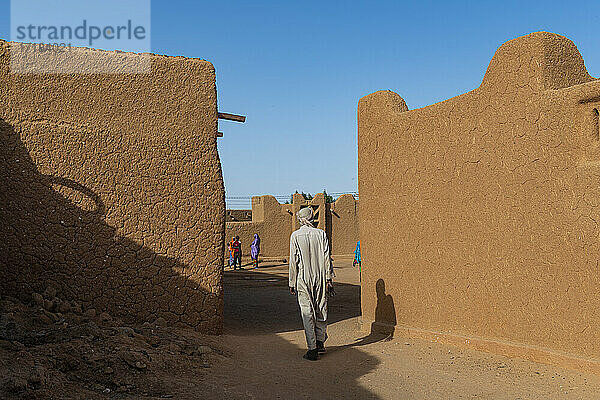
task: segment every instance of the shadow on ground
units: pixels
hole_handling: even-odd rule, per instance
[[[250,335],[285,332],[303,329],[296,297],[291,295],[288,290],[288,277],[262,272],[258,270],[225,271],[224,276],[225,298],[225,333],[240,335]],[[360,316],[360,286],[342,283],[335,283],[336,296],[329,301],[329,324],[353,318]]]
[[[381,399],[359,383],[359,379],[376,369],[380,362],[377,358],[353,347],[343,345],[345,341],[353,342],[347,331],[356,325],[356,319],[360,314],[360,286],[346,283],[336,283],[336,295],[329,303],[330,340],[326,343],[331,350],[315,362],[304,360],[302,356],[306,349],[297,299],[289,293],[286,267],[269,267],[263,273],[259,270],[225,271],[224,277],[225,299],[225,344],[235,349],[237,365],[230,371],[215,371],[226,383],[223,388],[223,398],[357,399]]]

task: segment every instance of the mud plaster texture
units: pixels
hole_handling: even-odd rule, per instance
[[[514,39],[500,46],[493,58],[479,88],[465,94],[421,109],[409,111],[402,97],[390,91],[379,91],[361,99],[358,106],[359,146],[360,235],[362,248],[362,310],[365,321],[385,325],[397,324],[408,329],[453,335],[468,344],[470,338],[483,338],[483,343],[513,343],[527,351],[526,347],[595,360],[596,373],[600,372],[600,268],[599,264],[600,202],[600,143],[598,139],[600,99],[600,83],[588,74],[581,56],[573,42],[561,36],[542,32]]]
[[[1,41],[0,46],[0,98],[3,106],[0,112],[0,228],[0,292],[27,300],[33,292],[48,293],[127,320],[147,321],[162,318],[169,324],[193,327],[204,332],[219,333],[223,327],[222,271],[224,232],[224,187],[216,143],[217,131],[217,104],[214,67],[204,60],[151,55],[151,74],[10,74],[9,43]],[[73,49],[71,61],[107,56],[108,52],[86,49]]]
[[[333,203],[325,203],[325,196],[321,193],[316,195],[309,201],[305,200],[301,194],[294,194],[292,204],[280,204],[274,196],[269,195],[252,197],[252,221],[226,222],[226,240],[229,242],[233,236],[239,236],[242,243],[242,251],[244,256],[249,255],[252,241],[255,233],[258,233],[261,240],[261,257],[289,257],[289,241],[291,233],[300,227],[295,214],[303,207],[313,207],[315,226],[326,231],[330,244],[332,255],[347,255],[353,253],[358,239],[358,202],[351,194],[342,195]],[[226,245],[225,252],[228,259],[228,249]]]

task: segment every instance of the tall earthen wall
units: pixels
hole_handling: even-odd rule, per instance
[[[221,333],[223,323],[222,267],[224,234],[224,189],[216,143],[217,131],[217,105],[214,67],[207,61],[177,57],[151,56],[151,74],[14,74],[10,72],[9,43],[1,41],[0,46],[0,174],[0,292],[26,298],[49,287],[56,289],[58,297],[130,320],[150,320],[161,317],[171,324],[193,327],[206,332]],[[73,48],[70,60],[74,62],[108,54],[97,50]]]
[[[289,237],[291,230],[291,215],[282,206],[274,196],[257,196],[252,198],[252,221],[246,222],[226,222],[226,239],[228,243],[232,237],[239,236],[242,244],[242,255],[247,257],[250,253],[250,246],[253,240],[255,233],[258,233],[261,240],[261,257],[285,257],[286,253],[281,250],[289,247]],[[228,252],[227,247],[224,251]]]
[[[329,214],[331,219],[331,250],[333,255],[342,255],[353,254],[356,248],[356,243],[358,240],[358,224],[359,216],[358,210],[359,202],[355,200],[351,194],[346,194],[339,197],[331,206]]]
[[[401,97],[390,91],[376,92],[359,101],[359,189],[361,196],[360,231],[363,261],[362,309],[364,321],[384,328],[397,323],[397,331],[424,337],[475,346],[479,348],[600,372],[600,255],[600,150],[598,114],[600,107],[600,82],[591,78],[575,45],[564,37],[548,33],[536,33],[504,43],[494,55],[480,87],[458,97],[410,112]]]
[[[239,236],[242,243],[243,256],[249,256],[251,243],[256,232],[261,239],[261,257],[272,258],[285,258],[289,256],[289,241],[291,233],[299,227],[295,214],[303,207],[312,207],[315,214],[315,226],[327,232],[333,256],[353,254],[358,238],[358,201],[349,194],[339,197],[335,202],[330,204],[325,202],[324,193],[319,193],[310,201],[305,200],[300,193],[294,195],[292,204],[280,204],[275,197],[269,195],[252,197],[252,221],[226,222],[226,239],[228,243],[232,237]],[[227,248],[225,257],[229,257]]]

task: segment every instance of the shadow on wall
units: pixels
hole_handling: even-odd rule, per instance
[[[201,288],[200,284],[178,273],[187,269],[178,260],[157,254],[150,249],[130,239],[116,235],[116,229],[104,221],[106,209],[100,197],[87,187],[66,178],[50,176],[40,173],[18,133],[5,120],[0,120],[0,226],[2,230],[0,241],[0,288],[3,293],[29,301],[32,292],[42,292],[49,286],[56,288],[58,298],[80,302],[84,307],[107,311],[128,321],[150,320],[161,317],[171,324],[193,327],[209,333],[220,333],[222,329],[222,298]],[[132,214],[130,218],[140,217]]]
[[[360,339],[349,346],[361,346],[377,342],[383,340],[392,340],[397,322],[396,317],[396,311],[392,295],[386,294],[385,280],[379,278],[376,283],[376,292],[377,300],[375,312],[375,321],[371,323],[370,334]]]
[[[396,320],[396,312],[394,302],[392,296],[386,293],[385,281],[382,279],[378,279],[376,283],[376,289],[377,301],[375,313],[375,320],[372,325],[371,331],[379,331],[379,333],[384,333],[392,336],[394,332],[397,321]]]

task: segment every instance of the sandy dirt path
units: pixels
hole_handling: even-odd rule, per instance
[[[204,335],[189,329],[176,329],[161,321],[129,325],[104,313],[74,311],[63,314],[48,311],[32,302],[26,304],[0,294],[0,399],[72,400],[79,399],[297,399],[600,399],[600,377],[524,361],[422,341],[396,337],[392,339],[360,332],[359,325],[360,310],[358,272],[350,263],[336,260],[337,295],[330,303],[328,352],[316,363],[302,359],[306,346],[296,298],[287,291],[287,270],[285,266],[269,264],[257,270],[225,271],[225,301],[226,333],[220,336]]]
[[[348,260],[336,263],[336,284],[337,296],[331,301],[328,351],[317,363],[301,359],[306,347],[296,299],[287,292],[287,268],[283,265],[264,265],[259,270],[225,271],[225,305],[226,333],[211,345],[225,356],[211,367],[212,378],[207,393],[212,398],[235,399],[593,399],[600,399],[600,377],[531,362],[417,340],[396,337],[391,340],[361,332],[359,328],[360,294],[357,271]]]

